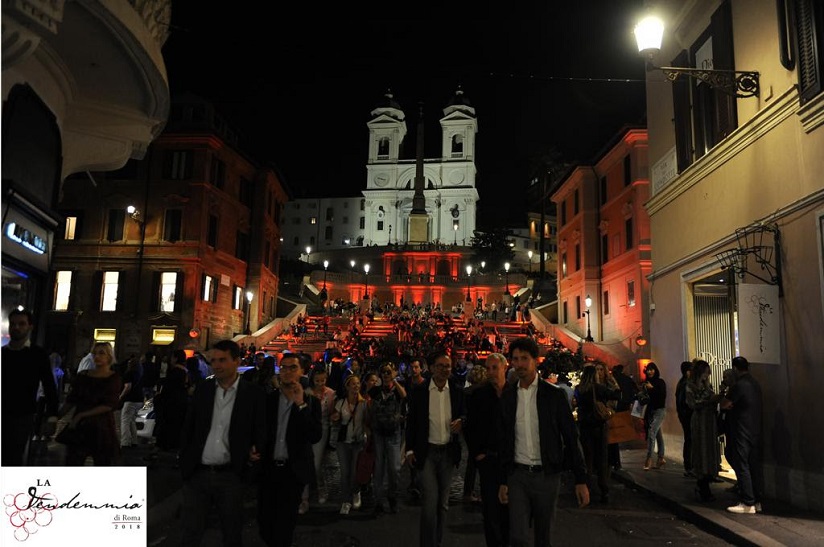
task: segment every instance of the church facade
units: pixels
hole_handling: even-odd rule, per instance
[[[311,253],[358,247],[410,243],[410,218],[412,213],[416,176],[422,176],[426,216],[426,242],[444,245],[469,245],[476,226],[476,208],[479,197],[476,187],[475,143],[478,126],[475,111],[462,91],[458,89],[440,117],[441,134],[441,158],[401,159],[402,144],[408,133],[407,116],[389,91],[373,110],[367,123],[369,140],[366,175],[366,187],[361,197],[333,197],[296,199],[286,204],[283,236],[284,252],[295,258],[306,257],[307,247]],[[422,146],[418,146],[418,156],[422,155]],[[418,134],[418,143],[422,143],[422,135]],[[415,122],[420,132],[420,120]]]

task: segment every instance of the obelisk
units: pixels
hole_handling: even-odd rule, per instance
[[[424,126],[423,103],[419,103],[419,118],[417,126],[416,157],[416,173],[414,181],[414,192],[412,208],[409,218],[409,243],[414,244],[420,244],[429,242],[429,217],[426,211],[424,193],[423,193],[425,182],[423,167],[424,141]]]

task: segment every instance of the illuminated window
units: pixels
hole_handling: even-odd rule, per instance
[[[175,312],[175,294],[178,274],[175,272],[162,272],[160,279],[160,310],[164,312]]]
[[[627,281],[627,300],[628,306],[632,307],[636,305],[635,290],[635,286],[634,281]]]
[[[243,292],[241,287],[235,285],[233,291],[232,308],[237,310],[241,309],[243,298]]]
[[[64,239],[69,240],[75,240],[76,236],[78,217],[74,216],[70,216],[66,218],[65,228]]]
[[[215,281],[213,277],[208,275],[204,275],[203,280],[202,301],[212,301],[215,290]]]
[[[108,271],[103,273],[103,283],[101,303],[101,311],[116,311],[119,281],[119,272],[113,271]]]
[[[64,311],[68,309],[70,294],[71,291],[72,271],[58,271],[56,277],[56,286],[55,295],[54,310],[60,311]]]
[[[317,224],[317,217],[313,216],[314,217],[310,217],[310,224],[313,225]]]
[[[567,275],[567,257],[566,253],[563,253],[562,256],[561,267],[561,271],[562,277],[566,277]]]

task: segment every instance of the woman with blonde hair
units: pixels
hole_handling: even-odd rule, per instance
[[[340,511],[340,515],[347,515],[352,508],[361,509],[361,496],[355,482],[356,468],[358,455],[363,448],[366,435],[367,402],[360,393],[361,386],[359,376],[351,375],[344,381],[344,388],[346,395],[342,398],[338,399],[330,416],[331,423],[339,423],[339,430],[336,448],[340,467],[340,488],[343,501]]]
[[[80,430],[79,442],[66,445],[66,466],[83,466],[87,456],[92,456],[94,466],[109,466],[114,464],[119,456],[119,441],[117,437],[114,418],[114,409],[117,408],[122,387],[122,379],[113,369],[114,357],[112,345],[107,342],[97,342],[92,349],[94,367],[85,374],[76,377],[66,401],[60,412],[60,416],[64,416],[74,408],[75,413],[66,427]]]

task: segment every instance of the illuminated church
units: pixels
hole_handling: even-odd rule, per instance
[[[283,248],[285,253],[295,258],[306,255],[307,246],[312,253],[359,247],[429,243],[433,244],[469,246],[476,225],[476,208],[479,197],[476,189],[475,140],[478,128],[475,110],[459,87],[440,117],[441,135],[441,158],[423,159],[423,112],[416,109],[409,117],[413,127],[407,127],[407,115],[389,91],[373,110],[367,123],[369,144],[368,148],[366,189],[362,191],[362,197],[332,197],[297,199],[286,204],[283,228]],[[410,130],[416,141],[416,159],[401,159],[402,145]]]

